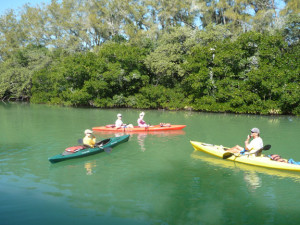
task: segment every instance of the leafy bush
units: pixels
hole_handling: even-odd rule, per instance
[[[99,47],[95,52],[81,53],[70,55],[55,53],[52,63],[48,67],[37,70],[33,73],[31,93],[32,93],[31,102],[70,105],[87,105],[95,107],[125,107],[155,109],[160,108],[174,110],[186,108],[203,111],[266,114],[299,114],[300,93],[299,95],[300,72],[299,63],[299,43],[294,42],[289,47],[285,42],[283,36],[251,32],[240,35],[236,40],[220,39],[213,42],[198,43],[186,32],[182,34],[170,30],[171,34],[165,34],[160,41],[156,42],[157,46],[150,44],[147,49],[123,41],[119,42],[108,42]],[[0,94],[4,95],[18,92],[8,86],[9,82],[5,81],[0,84]],[[15,56],[21,66],[29,63],[24,53]],[[29,90],[20,86],[22,90]],[[6,78],[2,74],[2,79]]]
[[[138,108],[161,108],[165,109],[174,110],[183,109],[187,102],[184,95],[180,89],[176,90],[168,88],[166,88],[162,86],[149,86],[141,88],[140,93],[135,95],[135,99],[136,103],[135,107]]]

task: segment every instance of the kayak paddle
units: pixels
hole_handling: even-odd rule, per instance
[[[245,153],[246,155],[255,154],[262,151],[263,150],[269,150],[271,147],[271,145],[265,145],[265,146],[258,150],[252,153]],[[232,156],[233,155],[238,156],[234,154],[236,153],[229,152],[225,152],[223,155],[223,159],[226,159]]]

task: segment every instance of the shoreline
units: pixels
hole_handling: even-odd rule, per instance
[[[6,101],[2,101],[4,104],[11,103],[23,103],[41,105],[58,106],[62,107],[79,108],[98,109],[127,109],[146,110],[155,110],[160,111],[158,110],[165,111],[184,111],[199,112],[204,113],[223,114],[242,115],[248,115],[267,116],[288,116],[299,117],[299,115],[291,114],[263,114],[255,113],[257,114],[251,113],[236,113],[228,111],[224,112],[220,111],[207,111],[195,110],[191,108],[193,107],[187,107],[180,109],[172,110],[168,109],[156,108],[157,109],[151,108],[142,108],[122,107],[110,107],[106,108],[89,106],[83,106],[85,105],[77,106],[70,106],[62,104],[58,104],[40,103],[32,103],[29,101],[24,100]]]

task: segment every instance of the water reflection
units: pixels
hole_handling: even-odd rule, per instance
[[[131,131],[121,132],[117,132],[117,133],[113,131],[109,132],[110,131],[103,131],[105,132],[100,131],[94,132],[94,134],[103,137],[108,138],[112,136],[118,137],[124,135],[128,134],[131,135],[130,138],[131,139],[136,137],[138,143],[142,152],[146,151],[146,149],[145,140],[146,140],[148,136],[155,136],[155,138],[170,137],[174,136],[185,135],[185,131],[183,130],[171,130],[169,131],[155,131],[135,132]]]
[[[280,120],[279,119],[274,117],[273,119],[272,117],[268,119],[268,122],[272,124],[279,124],[280,122]]]
[[[125,133],[121,132],[116,132],[118,133],[113,133],[115,137],[119,137],[125,135]]]
[[[85,170],[86,168],[86,174],[88,175],[92,175],[93,173],[93,168],[96,167],[96,162],[86,162],[84,165]]]
[[[184,135],[185,133],[185,131],[181,130],[176,130],[172,131],[164,131],[148,132],[144,132],[131,135],[133,136],[137,136],[137,140],[139,145],[142,152],[146,151],[145,142],[146,138],[150,136],[155,136],[155,138],[169,137],[174,136]]]
[[[261,183],[262,183],[260,178],[256,172],[252,171],[247,171],[245,172],[244,173],[244,179],[248,185],[248,186],[250,190],[254,190],[262,186]]]
[[[144,152],[146,149],[145,144],[145,140],[147,136],[147,133],[141,133],[137,135],[138,145],[139,143],[142,152]]]

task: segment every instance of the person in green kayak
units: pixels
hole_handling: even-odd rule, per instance
[[[97,142],[96,143],[96,138],[93,134],[93,131],[92,131],[88,129],[86,129],[84,133],[85,133],[85,137],[83,139],[83,145],[93,148],[95,147],[99,147],[103,146],[103,141]]]
[[[92,133],[94,132],[88,129],[86,129],[85,132],[85,137],[83,139],[83,145],[88,146],[92,148],[94,148],[94,147],[96,143],[96,139],[94,135]]]
[[[251,131],[251,134],[247,136],[246,140],[245,141],[245,146],[244,148],[238,145],[235,146],[231,148],[224,150],[226,151],[234,153],[239,153],[243,154],[246,152],[251,153],[249,154],[254,153],[258,150],[262,148],[263,148],[263,141],[261,137],[260,136],[260,130],[257,128],[253,128],[249,131]],[[249,144],[249,142],[251,138],[253,138],[251,142]]]

